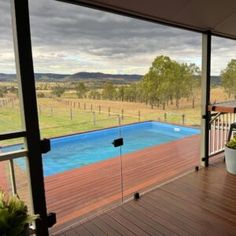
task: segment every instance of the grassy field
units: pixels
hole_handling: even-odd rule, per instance
[[[38,98],[38,109],[41,137],[45,137],[49,138],[64,135],[115,126],[122,124],[126,124],[140,121],[151,120],[164,121],[172,123],[196,126],[200,126],[200,98],[197,98],[195,107],[193,110],[191,100],[182,99],[180,108],[176,109],[175,105],[169,105],[165,110],[155,107],[153,109],[145,104],[141,103],[126,102],[102,100],[94,100],[84,99],[68,98],[68,93],[62,98],[58,99],[48,98]],[[17,101],[15,101],[0,107],[0,123],[1,121],[0,132],[2,133],[21,129],[21,123],[19,106]],[[227,99],[226,95],[221,88],[214,88],[211,93],[212,101],[225,100]],[[1,145],[9,144],[9,141],[1,142]],[[19,140],[15,140],[15,142],[19,142]]]

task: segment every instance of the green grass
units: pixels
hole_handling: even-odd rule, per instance
[[[80,109],[78,107],[72,108],[62,102],[59,102],[53,99],[39,99],[39,119],[41,138],[48,138],[82,132],[110,127],[119,125],[118,118],[118,114],[121,114],[121,102],[115,103],[108,103],[111,108],[111,115],[109,116],[104,104],[101,104],[105,107],[100,114],[98,110],[92,111]],[[200,107],[193,109],[188,108],[171,111],[169,110],[164,111],[159,109],[151,109],[143,106],[142,104],[130,103],[129,107],[125,108],[124,119],[121,119],[121,124],[126,124],[140,121],[153,120],[165,121],[165,113],[167,114],[166,118],[166,122],[182,124],[182,114],[185,114],[185,124],[190,125],[199,125],[200,121]],[[1,124],[0,129],[1,133],[13,131],[21,129],[21,121],[19,109],[16,105],[13,109],[10,105],[9,107],[0,108],[0,120]],[[15,140],[10,140],[2,141],[0,145],[6,145],[20,142],[18,138]],[[141,115],[139,120],[138,114],[139,110]],[[95,122],[94,119],[94,113],[95,111]],[[94,109],[97,106],[93,105]],[[89,104],[87,108],[89,110]]]
[[[7,107],[5,108],[0,108],[0,132],[2,133],[11,131],[20,130],[21,128],[21,118],[19,109],[15,107],[16,108]]]

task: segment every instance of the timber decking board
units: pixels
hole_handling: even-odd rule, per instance
[[[110,159],[104,161],[61,173],[51,176],[45,178],[45,182],[46,196],[48,211],[56,212],[58,221],[58,227],[79,217],[86,216],[93,212],[115,203],[121,203],[121,191],[120,160],[119,157]],[[133,153],[122,155],[123,165],[124,198],[132,197],[134,192],[144,190],[169,180],[190,170],[193,170],[196,165],[198,165],[200,153],[200,135],[194,135],[189,137],[180,139],[172,142],[147,148]]]
[[[82,226],[90,231],[92,235],[96,235],[96,229],[90,226],[94,224],[101,230],[99,235],[113,235],[114,229],[117,235],[165,235],[169,236],[176,235],[195,235],[218,236],[236,236],[236,176],[227,173],[225,169],[225,164],[219,160],[207,168],[201,169],[197,172],[190,173],[141,196],[140,200],[136,201],[132,200],[120,206],[95,217],[80,225],[71,228],[69,232],[77,232],[77,235],[82,235],[80,230]],[[54,235],[61,236],[67,232],[66,231]],[[110,227],[113,230],[109,231]],[[65,235],[70,236],[70,234]]]

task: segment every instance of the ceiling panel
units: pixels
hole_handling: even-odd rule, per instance
[[[86,3],[98,7],[104,7],[108,9],[131,14],[160,22],[191,29],[203,32],[204,31],[211,30],[215,34],[236,39],[236,0],[60,0],[75,3],[82,4]]]

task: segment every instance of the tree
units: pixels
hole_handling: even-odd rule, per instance
[[[38,98],[44,98],[45,96],[46,95],[42,92],[38,92],[37,95]]]
[[[201,79],[200,74],[200,70],[198,66],[195,65],[197,64],[191,63],[188,67],[189,84],[188,86],[189,90],[189,94],[192,100],[192,108],[195,108],[195,100],[200,91]]]
[[[92,99],[101,99],[101,93],[100,95],[99,91],[95,90],[91,90],[89,94],[89,98]]]
[[[6,86],[2,86],[1,88],[0,86],[0,97],[4,97],[7,93],[7,87]]]
[[[113,100],[116,96],[116,90],[112,82],[113,81],[108,81],[104,83],[102,95],[104,99],[106,99]]]
[[[18,88],[13,86],[11,86],[8,91],[10,91],[8,92],[15,94],[18,98]]]
[[[125,97],[125,86],[120,86],[118,89],[117,94],[117,98],[122,101],[124,101]]]
[[[222,71],[221,74],[222,85],[227,93],[229,97],[233,96],[235,100],[236,98],[236,59],[232,59],[228,64],[225,70]]]
[[[161,55],[163,56],[156,57],[151,66],[148,73],[143,77],[142,84],[141,86],[144,91],[143,92],[144,99],[150,104],[153,109],[154,104],[155,105],[160,106],[158,105],[162,104],[164,110],[167,102],[170,98],[173,86],[172,86],[171,82],[173,82],[174,72],[173,70],[175,65],[175,62],[170,59],[169,57],[165,56]]]
[[[57,87],[53,87],[52,92],[53,95],[58,97],[62,97],[60,96],[65,92],[65,88],[60,86],[55,86]]]
[[[155,104],[159,107],[161,104],[164,110],[169,102],[173,103],[173,100],[175,100],[177,110],[179,107],[180,99],[184,97],[188,97],[191,95],[193,99],[193,106],[194,108],[194,103],[196,88],[199,88],[198,79],[197,81],[196,77],[199,73],[199,69],[196,65],[192,64],[188,65],[183,63],[183,65],[173,60],[166,56],[157,56],[151,66],[148,73],[144,76],[141,82],[142,93],[141,93],[143,100],[151,105],[152,108]]]
[[[76,86],[75,88],[77,96],[79,97],[77,98],[81,98],[85,97],[87,90],[87,89],[84,83],[83,82],[79,82]]]

